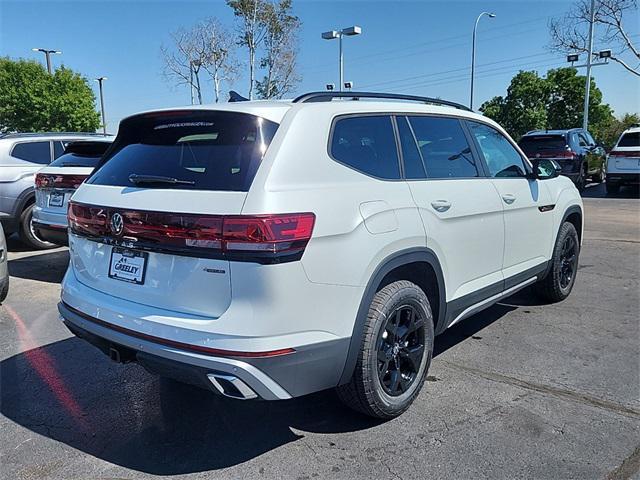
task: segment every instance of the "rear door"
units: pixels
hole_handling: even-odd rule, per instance
[[[416,115],[407,117],[401,116],[396,117],[401,142],[405,175],[426,230],[427,246],[435,252],[441,262],[445,280],[447,301],[458,300],[461,305],[476,303],[465,296],[478,293],[482,288],[486,297],[502,291],[502,267],[504,240],[503,207],[491,180],[487,178],[460,120],[455,118]]]
[[[178,111],[142,115],[123,120],[113,148],[98,166],[96,172],[78,189],[72,201],[69,215],[71,262],[78,281],[101,292],[126,300],[165,309],[210,317],[217,317],[228,308],[231,297],[229,262],[220,256],[221,215],[239,214],[261,160],[277,128],[277,124],[249,114],[209,111]]]
[[[550,200],[550,193],[542,181],[526,178],[530,168],[516,148],[501,132],[489,125],[480,122],[468,121],[469,128],[486,165],[493,184],[497,190],[504,209],[504,257],[502,267],[507,289],[522,281],[527,280],[532,276],[531,272],[545,263],[548,257],[552,237],[553,211],[554,206]]]

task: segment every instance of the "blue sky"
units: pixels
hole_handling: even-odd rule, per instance
[[[569,0],[537,1],[520,0],[486,1],[324,1],[294,0],[295,13],[301,18],[300,70],[303,80],[297,89],[299,93],[323,88],[326,83],[337,83],[337,41],[326,41],[319,38],[322,31],[358,24],[363,28],[363,35],[345,39],[345,79],[354,81],[358,89],[430,95],[468,104],[471,33],[476,16],[483,10],[496,12],[496,19],[482,18],[478,32],[475,106],[495,95],[504,95],[512,76],[520,69],[545,71],[565,64],[563,56],[550,53],[546,48],[548,41],[547,23],[550,17],[562,14],[572,4]],[[188,87],[175,88],[163,79],[160,46],[169,42],[169,33],[179,27],[187,27],[208,16],[218,17],[224,24],[233,25],[234,16],[223,0],[150,0],[18,1],[0,0],[0,55],[44,60],[43,55],[31,51],[32,46],[62,50],[64,55],[53,57],[54,67],[63,63],[90,78],[106,75],[105,96],[108,129],[115,133],[119,119],[141,110],[187,104],[190,100]],[[616,114],[640,111],[640,78],[627,73],[617,64],[592,69],[596,82]],[[627,18],[627,29],[640,44],[640,23],[637,16]],[[233,87],[241,93],[247,93],[247,80],[241,77]],[[204,86],[205,101],[213,101],[213,86],[209,83]],[[238,50],[239,60],[246,60],[246,51]],[[596,43],[596,49],[607,47]]]

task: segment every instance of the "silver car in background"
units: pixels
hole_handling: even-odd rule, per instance
[[[32,214],[35,203],[35,176],[36,172],[63,154],[66,145],[69,141],[100,137],[104,135],[91,133],[13,133],[0,135],[0,221],[7,236],[17,231],[23,243],[34,249],[52,248],[54,245],[39,237],[32,224]]]

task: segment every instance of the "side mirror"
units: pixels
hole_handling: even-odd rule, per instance
[[[532,176],[536,179],[543,180],[555,178],[559,176],[562,170],[561,166],[555,161],[551,159],[532,159],[533,170],[533,174]]]

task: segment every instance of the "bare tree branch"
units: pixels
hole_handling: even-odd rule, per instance
[[[597,0],[594,26],[601,25],[597,38],[600,44],[607,45],[615,42],[614,54],[612,58],[630,72],[637,75],[640,71],[640,67],[633,68],[621,56],[627,52],[640,61],[640,50],[632,41],[624,26],[623,21],[625,14],[636,15],[638,9],[637,0]],[[559,51],[567,53],[574,52],[587,52],[589,24],[591,20],[589,0],[577,0],[569,11],[562,18],[552,19],[549,23],[549,29],[552,40],[550,46],[553,51]]]

